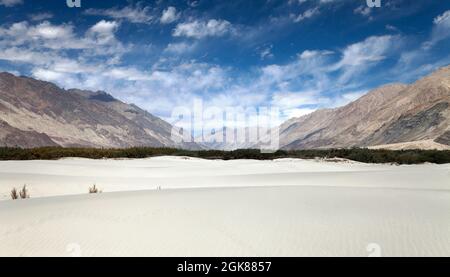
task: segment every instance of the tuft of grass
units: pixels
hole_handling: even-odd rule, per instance
[[[89,187],[89,193],[91,194],[102,193],[102,191],[97,188],[95,184],[91,187]]]
[[[30,195],[27,188],[26,189],[26,185],[25,184],[19,192],[19,195],[21,199],[25,199],[30,198]]]
[[[15,200],[19,198],[19,196],[18,192],[16,188],[13,188],[11,191],[10,195],[11,195],[12,200]]]
[[[11,190],[10,195],[12,199],[12,200],[16,200],[20,198],[23,199],[31,198],[28,190],[25,184],[22,188],[23,189],[17,190],[15,187]]]

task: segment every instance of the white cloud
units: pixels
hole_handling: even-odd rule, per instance
[[[69,24],[54,25],[46,21],[35,25],[24,22],[15,23],[7,27],[0,27],[0,59],[14,64],[18,63],[30,65],[32,75],[40,79],[55,82],[66,87],[77,87],[100,83],[91,81],[105,74],[109,74],[113,77],[121,75],[116,71],[112,71],[110,67],[115,65],[114,60],[120,60],[121,55],[128,50],[115,38],[114,33],[120,25],[113,21],[102,20],[87,30],[84,36],[79,36],[73,32],[74,26]],[[78,51],[70,56],[67,51]],[[136,73],[129,69],[130,75]]]
[[[33,38],[52,39],[66,39],[73,36],[73,27],[70,25],[53,25],[47,21],[45,22],[40,24],[35,27],[30,27],[27,34]]]
[[[338,95],[331,100],[330,107],[340,107],[345,105],[351,102],[356,100],[368,92],[367,90],[359,90],[361,91],[349,92],[348,92]]]
[[[23,0],[0,0],[0,6],[11,7],[18,5],[23,4]]]
[[[295,15],[291,15],[291,19],[292,18],[294,22],[300,22],[306,19],[309,19],[320,14],[320,11],[318,7],[316,7],[307,10],[300,14],[296,16]]]
[[[388,24],[384,26],[386,27],[385,28],[390,31],[397,32],[400,30],[396,27],[392,25]]]
[[[59,82],[59,80],[68,78],[66,77],[68,76],[64,73],[46,69],[39,68],[35,68],[32,72],[32,75],[37,78],[41,80],[49,81],[54,82]]]
[[[261,50],[260,48],[260,53],[259,53],[261,60],[269,59],[274,57],[273,53],[272,52],[273,45],[269,45],[265,47],[264,46]]]
[[[178,42],[180,43],[169,43],[165,49],[164,51],[169,53],[182,54],[191,52],[195,49],[197,45],[194,43]]]
[[[272,97],[270,104],[273,107],[277,107],[281,112],[281,121],[284,122],[284,121],[294,117],[299,117],[310,113],[316,110],[318,106],[322,106],[326,102],[330,101],[328,98],[321,96],[319,90],[303,90],[294,92],[290,91],[283,91],[275,92]]]
[[[341,61],[339,62],[338,67],[348,66],[352,66],[367,65],[368,63],[375,62],[385,59],[385,55],[390,49],[391,51],[394,41],[394,36],[388,35],[382,36],[372,36],[368,38],[361,42],[355,43],[348,46],[344,49]]]
[[[323,87],[326,87],[328,83],[327,73],[329,69],[331,61],[329,61],[332,51],[318,50],[307,50],[301,53],[298,58],[288,64],[282,65],[273,64],[261,68],[261,74],[259,82],[261,86],[272,87],[278,90],[285,91],[296,91],[300,90],[304,91],[319,90]],[[303,89],[295,88],[299,86]]]
[[[342,52],[342,56],[339,62],[332,66],[330,70],[342,70],[342,74],[339,79],[339,83],[346,83],[368,70],[372,66],[385,59],[387,55],[393,54],[396,48],[400,46],[401,42],[401,37],[397,36],[385,35],[383,36],[372,36],[367,38],[363,41],[349,45]]]
[[[48,12],[41,12],[43,13],[30,14],[29,17],[32,21],[40,21],[49,19],[53,18],[53,14]]]
[[[369,17],[371,13],[372,9],[373,8],[371,8],[366,5],[362,5],[360,6],[356,8],[355,8],[353,12],[356,14],[363,15],[361,16]]]
[[[80,36],[74,33],[74,26],[71,24],[66,24],[54,25],[47,21],[34,25],[30,24],[25,21],[12,24],[8,27],[0,27],[0,48],[16,47],[27,48],[31,51],[41,52],[50,49],[57,51],[72,49],[79,50],[84,50],[86,55],[89,51],[93,54],[104,55],[121,54],[127,51],[127,47],[123,46],[116,38],[114,34],[119,26],[118,22],[101,20],[89,29],[84,36]]]
[[[48,53],[43,51],[41,52],[37,52],[30,50],[22,48],[16,47],[10,47],[5,49],[1,49],[0,54],[0,60],[4,60],[13,62],[24,63],[29,63],[37,65],[41,65],[49,63],[50,58],[46,54]]]
[[[443,66],[447,66],[450,62],[450,55],[440,56],[438,60],[433,51],[430,51],[433,46],[442,41],[450,38],[450,10],[449,10],[439,15],[434,18],[432,31],[428,39],[420,45],[422,47],[414,47],[403,51],[394,66],[389,71],[395,81],[410,82],[415,80]]]
[[[132,67],[115,67],[105,71],[104,74],[105,75],[114,79],[130,81],[140,81],[151,80],[151,77],[149,73],[145,72],[142,71]]]
[[[94,9],[90,8],[85,11],[85,14],[89,15],[106,16],[114,19],[121,20],[126,20],[133,23],[150,23],[153,21],[154,17],[151,12],[150,7],[144,6],[138,4],[134,6],[132,5],[121,8],[98,9]]]
[[[178,24],[172,33],[176,38],[181,36],[197,38],[198,39],[210,36],[222,36],[230,32],[232,28],[231,23],[225,20],[220,20],[212,19],[208,21],[199,21],[197,20]]]
[[[0,45],[8,46],[17,46],[21,45],[35,48],[42,47],[55,49],[58,48],[78,48],[83,47],[77,42],[72,40],[75,36],[73,32],[74,27],[69,24],[54,25],[47,21],[45,21],[36,25],[31,25],[25,21],[12,24],[8,27],[0,27]],[[58,43],[54,42],[58,39]]]
[[[175,7],[169,6],[171,7],[169,7],[163,11],[160,21],[163,24],[168,24],[173,22],[179,19],[180,15],[177,11]]]
[[[445,26],[446,28],[450,28],[450,9],[442,14],[436,17],[433,21],[434,24],[437,25]]]
[[[91,39],[92,37],[96,42],[96,44],[104,45],[115,41],[115,33],[119,26],[118,22],[113,21],[109,21],[101,20],[89,29],[87,33]]]
[[[199,1],[197,0],[188,0],[188,4],[189,6],[194,8],[198,6],[199,5]]]
[[[101,34],[111,34],[115,32],[118,27],[119,26],[117,22],[113,21],[108,21],[102,20],[100,21],[90,28],[90,31]]]
[[[402,43],[401,37],[393,36],[374,36],[348,46],[341,50],[341,54],[338,60],[334,52],[329,50],[306,50],[298,54],[298,59],[284,65],[273,64],[261,68],[261,73],[258,79],[253,81],[253,85],[246,87],[247,90],[257,91],[261,94],[271,95],[270,105],[278,106],[289,117],[302,115],[313,111],[318,108],[342,106],[358,98],[367,91],[360,88],[364,83],[361,79],[370,68],[397,52],[393,42]]]
[[[439,42],[446,39],[450,37],[450,10],[448,10],[442,14],[437,16],[433,21],[433,28],[430,40],[422,44],[424,49],[429,49]]]
[[[318,109],[310,108],[293,108],[286,111],[285,119],[283,122],[287,119],[296,118],[309,114],[317,110]]]
[[[308,59],[316,57],[323,55],[329,55],[334,53],[334,52],[327,50],[306,50],[297,56],[301,59]]]
[[[304,105],[311,105],[320,104],[321,99],[318,96],[318,91],[305,91],[293,92],[287,91],[289,92],[277,92],[273,94],[272,99],[272,104],[279,107],[284,108],[295,108]]]

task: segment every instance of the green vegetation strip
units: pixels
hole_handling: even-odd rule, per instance
[[[198,151],[194,150],[186,150],[170,148],[158,148],[140,147],[119,149],[75,148],[47,147],[27,149],[4,147],[0,149],[0,160],[53,160],[68,157],[75,157],[95,159],[112,158],[143,158],[167,155],[170,156],[185,156],[208,159],[221,159],[225,160],[242,159],[270,160],[281,158],[299,158],[303,159],[326,158],[342,158],[367,163],[387,163],[410,164],[417,164],[426,162],[439,164],[450,163],[450,151],[426,150],[401,150],[397,151],[387,150],[374,150],[362,148],[314,150],[298,150],[288,151],[280,150],[273,153],[262,153],[257,149],[242,149],[233,151],[205,150]]]

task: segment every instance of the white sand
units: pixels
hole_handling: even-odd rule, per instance
[[[3,199],[0,203],[0,256],[69,256],[73,255],[92,256],[266,256],[366,256],[370,254],[386,256],[450,256],[450,165],[433,165],[429,164],[408,166],[374,165],[355,163],[333,163],[287,159],[272,161],[239,160],[231,161],[211,161],[170,157],[136,160],[104,160],[66,159],[58,161],[14,161],[0,162],[0,193]],[[14,201],[7,200],[12,186],[20,187],[23,183],[28,185],[32,199]],[[101,195],[87,195],[88,187],[94,183],[105,191]]]

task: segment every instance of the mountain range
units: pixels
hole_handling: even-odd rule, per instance
[[[101,91],[94,92],[75,89],[65,90],[49,82],[40,81],[27,77],[17,77],[8,73],[0,73],[0,146],[36,147],[40,146],[87,147],[126,147],[141,146],[160,147],[199,148],[193,143],[176,143],[171,138],[172,125],[167,122],[132,104],[126,104]]]
[[[0,73],[0,146],[37,147],[41,146],[86,147],[131,147],[135,146],[172,147],[192,149],[211,148],[228,150],[242,146],[235,143],[211,143],[207,144],[185,143],[177,143],[171,138],[172,125],[133,104],[127,104],[116,99],[105,92],[74,89],[65,90],[51,83],[27,77],[18,77],[9,73]],[[396,149],[408,147],[425,148],[450,149],[450,65],[440,69],[410,85],[402,84],[389,84],[371,91],[354,101],[344,106],[331,109],[322,109],[301,117],[291,119],[280,125],[280,147],[285,149],[339,148],[358,147],[378,147]],[[245,143],[245,147],[252,147],[250,143]]]
[[[285,122],[278,127],[280,148],[288,150],[297,149],[336,148],[366,147],[371,148],[402,149],[450,149],[450,65],[440,69],[410,85],[398,83],[386,85],[370,91],[358,99],[344,106],[331,109],[321,109],[307,115],[290,119]],[[231,132],[227,128],[227,132],[220,130],[214,137],[224,137],[223,142],[209,142],[203,145],[207,147],[228,150],[239,148],[258,148],[260,143],[240,143],[233,140],[227,140],[226,135]],[[240,131],[245,133],[249,129]]]
[[[444,145],[450,145],[450,65],[436,71],[410,85],[400,84],[389,84],[371,91],[351,103],[339,108],[318,110],[308,115],[288,120],[280,126],[280,145],[285,149],[330,148],[365,147],[380,145],[387,145],[420,141],[426,141],[430,148],[438,148]]]

